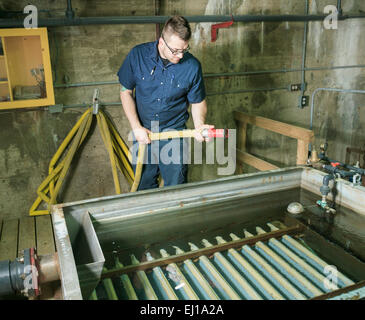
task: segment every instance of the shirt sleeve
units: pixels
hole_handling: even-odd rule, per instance
[[[202,70],[200,62],[198,62],[198,69],[193,79],[193,82],[191,87],[187,95],[188,100],[190,104],[198,103],[202,102],[205,98],[206,97],[205,88],[202,72]]]
[[[117,74],[118,75],[120,84],[124,87],[129,90],[133,90],[134,89],[136,84],[135,79],[133,68],[133,48],[128,54],[119,70]]]

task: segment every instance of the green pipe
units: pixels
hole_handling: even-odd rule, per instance
[[[196,280],[200,288],[204,291],[206,296],[210,299],[215,300],[220,300],[219,296],[215,293],[213,289],[210,285],[209,283],[200,272],[191,259],[184,260],[184,264],[186,268]],[[174,246],[177,255],[186,253],[183,250],[176,246]]]
[[[104,287],[107,293],[107,295],[109,300],[118,300],[118,297],[115,291],[115,289],[111,279],[104,279],[103,282]],[[104,267],[103,270],[103,272],[107,272],[108,271],[106,267]]]
[[[236,285],[241,293],[247,297],[248,294],[249,298],[249,299],[258,300],[262,300],[261,296],[255,291],[252,287],[239,273],[232,265],[223,255],[223,254],[219,252],[215,252],[214,255],[215,259],[219,262],[221,266],[226,272],[226,276],[229,276],[230,280]],[[204,239],[202,241],[205,247],[211,247],[212,245],[208,240]]]
[[[169,277],[174,281],[176,285],[175,290],[181,289],[185,294],[185,295],[188,299],[189,300],[199,300],[199,298],[187,280],[178,266],[174,263],[169,263],[166,269],[170,274]],[[160,252],[161,256],[165,258],[170,256],[165,249],[160,249]]]
[[[143,271],[137,271],[136,273],[138,278],[140,281],[145,293],[147,300],[158,300],[158,298],[150,282],[147,277],[146,273]],[[132,253],[131,257],[131,260],[133,265],[137,265],[140,263],[134,255]]]
[[[213,281],[214,285],[221,289],[223,295],[227,298],[231,300],[241,300],[241,298],[231,286],[218,271],[212,263],[207,257],[203,255],[198,258],[202,267],[208,275],[211,280]],[[200,249],[194,244],[190,242],[188,243],[191,249],[191,251],[198,250]]]
[[[128,276],[128,275],[125,274],[120,276],[121,281],[125,290],[129,300],[138,300],[138,296],[137,296],[132,284]],[[116,268],[122,268],[124,267],[122,263],[119,260],[116,256],[115,263]]]
[[[163,293],[167,298],[169,300],[179,300],[179,299],[172,288],[170,284],[166,278],[161,268],[160,267],[156,267],[152,269],[152,270],[157,279],[158,285],[163,292]],[[150,252],[146,252],[147,261],[151,261],[155,260],[152,256]]]
[[[266,70],[262,70],[243,72],[235,72],[203,74],[203,78],[227,77],[254,75],[266,74],[281,73],[299,72],[306,71],[321,71],[342,69],[361,68],[365,68],[365,65],[350,65],[348,66],[344,66],[322,67],[309,67],[293,69],[280,69]],[[65,88],[78,87],[91,86],[108,85],[119,84],[119,81],[115,80],[113,81],[105,81],[85,82],[65,84],[58,84],[54,83],[54,88]]]
[[[109,17],[88,17],[58,18],[38,19],[38,27],[59,27],[70,26],[93,25],[120,24],[150,24],[165,23],[170,16],[111,16]],[[251,23],[256,22],[284,22],[288,21],[293,22],[318,21],[322,21],[328,16],[324,15],[234,15],[196,15],[192,16],[184,16],[190,23],[211,22],[224,22],[231,21]],[[24,27],[24,23],[23,19],[2,19],[0,22],[0,28],[12,28],[16,27],[20,28]],[[363,14],[343,15],[339,16],[339,20],[353,19],[365,17]]]

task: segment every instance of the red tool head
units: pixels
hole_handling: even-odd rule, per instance
[[[228,138],[228,129],[204,129],[202,132],[203,137],[208,138]]]

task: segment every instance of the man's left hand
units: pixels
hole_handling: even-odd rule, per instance
[[[205,129],[213,129],[214,127],[214,125],[213,125],[204,124],[199,127],[195,129],[195,133],[194,135],[195,139],[199,142],[204,142],[202,141],[209,142],[210,140],[210,138],[204,138],[202,135],[202,131]]]

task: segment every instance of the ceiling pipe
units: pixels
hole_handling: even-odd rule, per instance
[[[87,17],[61,18],[38,19],[38,27],[54,27],[71,26],[92,25],[115,24],[163,24],[170,16],[114,16],[109,17]],[[226,22],[234,20],[236,22],[244,22],[248,23],[255,22],[295,22],[318,21],[322,21],[328,16],[324,15],[270,15],[266,16],[260,15],[238,15],[234,16],[228,15],[198,15],[194,16],[184,16],[190,23],[211,22]],[[0,28],[8,28],[23,27],[23,20],[7,19],[0,19]],[[359,15],[345,15],[339,16],[339,20],[353,19],[360,18],[365,18],[364,14]],[[73,12],[71,8],[70,12]]]
[[[337,10],[340,18],[342,15],[342,9],[341,0],[338,0],[337,5]]]

